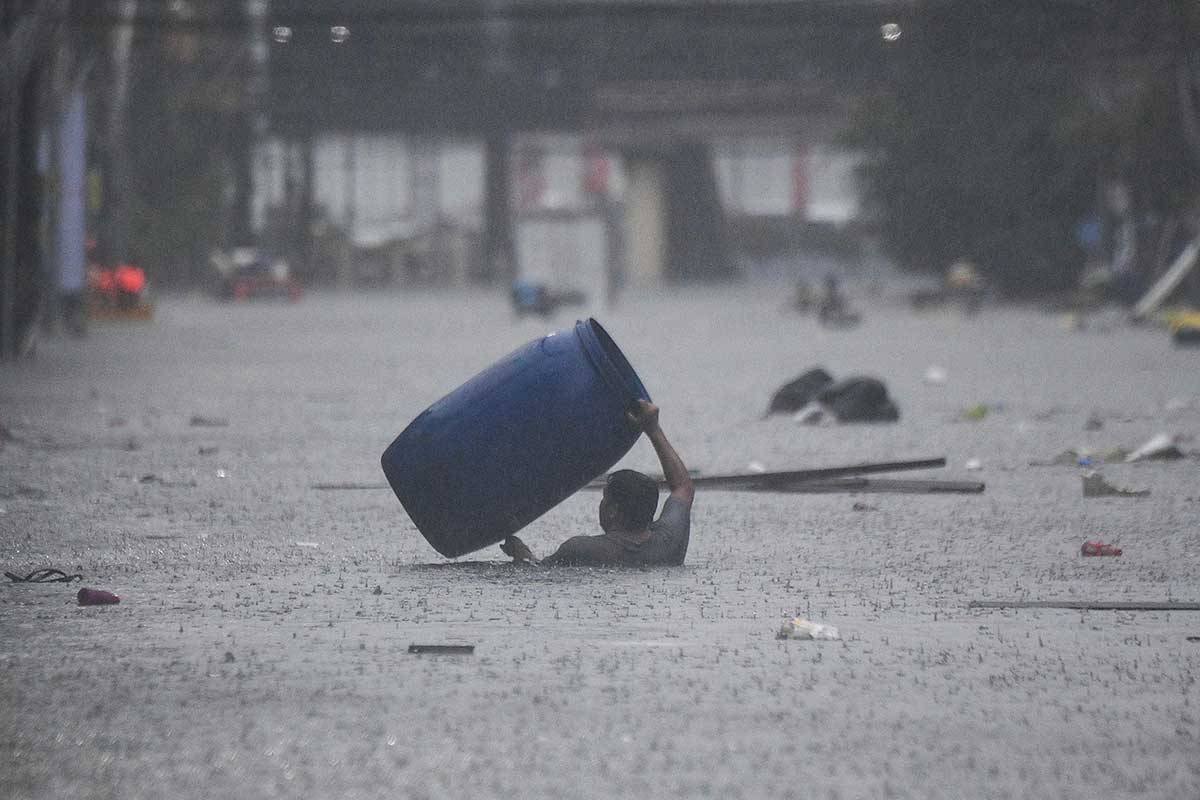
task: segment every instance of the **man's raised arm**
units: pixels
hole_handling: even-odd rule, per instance
[[[645,400],[639,400],[637,409],[630,412],[630,419],[641,428],[651,442],[660,461],[671,496],[690,505],[694,497],[694,490],[688,470],[660,427],[659,422],[659,407]]]

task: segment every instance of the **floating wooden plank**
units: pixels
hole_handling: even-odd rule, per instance
[[[984,492],[986,486],[983,482],[971,481],[869,478],[845,478],[840,479],[813,481],[805,481],[790,485],[773,485],[741,487],[746,491],[754,491],[784,493],[886,493],[909,494],[979,494]]]
[[[311,486],[312,489],[319,490],[378,490],[390,488],[387,483],[316,483]]]
[[[773,486],[789,486],[811,481],[869,474],[944,467],[947,463],[945,458],[925,459],[888,462],[876,462],[845,466],[771,472],[692,476],[692,483],[695,488],[721,489],[750,488],[761,491],[769,490]],[[584,489],[603,489],[607,479],[602,477],[587,484]],[[664,478],[655,476],[661,486],[667,485]]]
[[[1192,602],[1124,601],[1073,601],[1051,600],[973,600],[968,603],[968,608],[1032,608],[1133,611],[1200,611],[1200,603]]]
[[[845,466],[771,472],[698,476],[692,478],[693,486],[698,489],[822,493],[859,491],[866,492],[922,493],[979,493],[985,490],[981,482],[876,480],[859,479],[842,481],[838,479],[869,474],[945,467],[946,458],[925,459],[885,462],[874,462]],[[390,488],[387,483],[329,482],[312,484],[311,489],[326,491],[382,490]],[[607,479],[602,477],[590,482],[582,488],[595,490],[604,488]],[[660,476],[654,476],[661,487],[666,487],[666,480]]]
[[[443,654],[460,655],[473,654],[475,645],[443,644],[409,644],[408,653],[427,654]]]

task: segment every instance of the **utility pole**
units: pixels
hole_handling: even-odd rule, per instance
[[[113,77],[106,124],[106,139],[108,160],[105,180],[104,205],[106,212],[106,225],[100,247],[102,260],[113,266],[128,259],[129,233],[128,197],[130,193],[126,126],[129,90],[131,79],[131,56],[134,33],[134,23],[138,10],[138,0],[119,0],[117,9],[118,19],[111,36],[111,46]]]
[[[489,96],[493,99],[485,113],[485,173],[483,251],[485,273],[489,281],[506,283],[511,282],[517,274],[516,253],[511,204],[511,133],[507,117],[507,106],[501,99],[507,95],[513,72],[513,25],[510,0],[487,0],[484,27],[483,62],[485,79],[490,85]]]

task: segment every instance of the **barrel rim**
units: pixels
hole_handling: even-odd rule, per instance
[[[650,400],[650,396],[640,378],[613,338],[595,318],[590,317],[586,320],[576,321],[575,332],[583,346],[584,351],[605,382],[615,392],[619,395],[623,403],[631,403],[638,399]]]

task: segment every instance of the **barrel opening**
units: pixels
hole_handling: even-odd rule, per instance
[[[604,354],[608,359],[622,382],[631,395],[631,399],[649,399],[648,393],[634,369],[615,342],[602,325],[593,318],[589,318],[586,323],[595,336]]]

